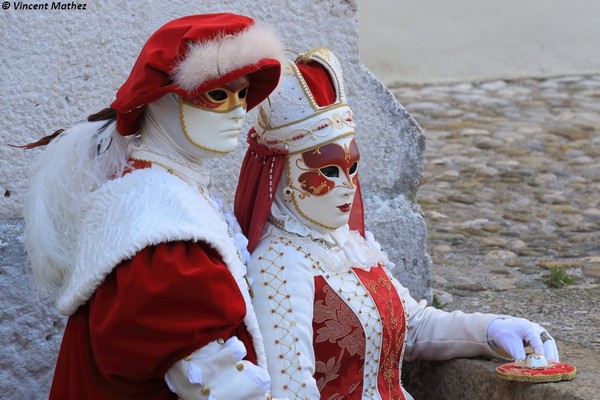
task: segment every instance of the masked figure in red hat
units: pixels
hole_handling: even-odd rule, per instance
[[[246,111],[265,99],[278,84],[283,48],[273,31],[244,16],[229,14],[192,15],[171,21],[156,31],[145,44],[126,82],[122,85],[109,109],[69,128],[51,140],[36,162],[25,204],[26,244],[35,282],[55,295],[58,309],[69,317],[57,362],[50,399],[269,399],[270,380],[266,371],[265,354],[246,278],[247,243],[232,215],[213,195],[210,175],[202,165],[203,159],[224,155],[234,150]]]
[[[501,357],[496,351],[505,351],[514,358],[525,359],[524,341],[551,360],[558,360],[556,345],[543,328],[524,319],[477,313],[445,312],[415,301],[408,292],[389,272],[393,265],[369,232],[364,232],[363,209],[359,183],[360,157],[351,110],[346,103],[341,67],[335,55],[327,49],[319,48],[298,56],[295,62],[289,62],[278,89],[259,108],[259,119],[248,135],[249,148],[242,167],[235,202],[235,213],[248,240],[252,254],[248,269],[255,293],[253,301],[265,343],[273,396],[295,399],[412,399],[400,383],[402,360],[420,358],[437,360],[475,356]]]

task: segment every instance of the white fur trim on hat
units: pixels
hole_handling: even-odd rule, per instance
[[[209,41],[191,44],[185,58],[173,69],[173,76],[175,83],[185,90],[190,91],[205,83],[218,78],[223,75],[268,58],[282,61],[284,52],[283,45],[272,28],[267,26],[256,24],[235,35],[221,35]]]

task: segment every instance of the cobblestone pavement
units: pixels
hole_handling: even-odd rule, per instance
[[[584,290],[590,299],[571,311],[584,313],[598,297],[600,278],[600,75],[537,80],[495,81],[483,83],[390,88],[393,93],[425,130],[427,145],[424,178],[417,199],[424,211],[429,233],[428,249],[433,261],[434,300],[440,304],[463,305],[462,298],[469,298],[472,305],[499,302],[498,292],[516,294],[524,300],[535,303],[536,296],[550,302],[569,297],[573,289]],[[561,289],[549,289],[550,271],[562,268],[575,282]],[[600,331],[599,308],[590,308],[592,315],[585,314],[586,323]],[[552,282],[559,284],[565,280],[557,275]],[[600,349],[600,337],[596,337],[596,347]],[[493,305],[485,308],[495,312]]]

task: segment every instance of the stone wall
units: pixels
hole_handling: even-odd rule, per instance
[[[319,46],[327,46],[337,53],[345,69],[349,101],[355,112],[360,146],[363,154],[361,177],[367,211],[367,228],[374,232],[397,265],[395,273],[412,291],[416,298],[430,298],[430,261],[425,249],[426,231],[420,208],[414,200],[422,172],[424,138],[421,129],[387,90],[367,69],[358,63],[358,1],[347,0],[253,1],[251,9],[246,1],[232,0],[216,3],[182,0],[169,1],[145,0],[130,2],[109,0],[83,2],[85,10],[16,10],[12,1],[0,14],[0,87],[4,99],[0,114],[2,133],[0,140],[0,328],[0,399],[46,399],[65,321],[54,309],[50,301],[38,297],[26,275],[21,207],[27,184],[27,167],[39,150],[20,150],[6,146],[31,142],[110,104],[117,89],[127,76],[140,48],[150,34],[168,20],[193,13],[230,11],[248,15],[274,25],[291,51],[300,52]],[[224,192],[232,194],[237,182],[237,172],[246,147],[245,142],[234,154],[213,162],[216,178],[224,183]]]

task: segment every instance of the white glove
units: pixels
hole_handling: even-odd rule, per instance
[[[525,350],[525,346],[528,345],[537,353],[545,355],[547,360],[558,362],[559,358],[558,351],[554,340],[543,327],[524,318],[497,318],[490,323],[487,330],[488,341],[492,346],[496,346],[506,351],[515,360],[524,360],[526,357]]]
[[[271,399],[270,390],[270,378],[266,370],[242,359],[246,354],[246,350],[242,342],[235,336],[226,341],[220,340],[212,342],[197,350],[189,356],[175,363],[165,374],[165,380],[171,391],[177,394],[182,400],[224,400],[234,398],[248,400],[260,400]]]

